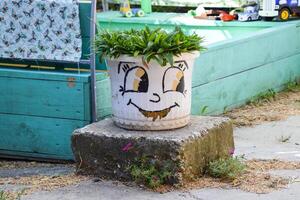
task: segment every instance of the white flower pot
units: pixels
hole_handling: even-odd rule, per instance
[[[190,118],[191,100],[191,89],[192,71],[195,59],[199,54],[197,51],[192,53],[186,53],[179,57],[174,57],[174,65],[162,67],[155,61],[151,61],[147,64],[143,63],[142,57],[134,57],[122,56],[114,60],[108,60],[108,63],[111,81],[112,97],[112,107],[113,119],[116,125],[125,129],[140,130],[165,130],[178,128],[186,126],[189,122]]]

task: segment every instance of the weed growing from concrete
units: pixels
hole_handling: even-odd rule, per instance
[[[135,164],[131,165],[129,169],[130,169],[130,173],[134,181],[139,184],[142,184],[152,189],[154,189],[162,185],[168,184],[172,178],[172,172],[174,168],[175,167],[171,165],[171,162],[165,161],[160,161],[153,159],[145,157],[143,157],[138,160],[136,160]]]
[[[246,165],[244,162],[244,158],[240,156],[237,156],[235,157],[221,158],[217,160],[210,162],[208,165],[207,171],[208,175],[209,175],[215,178],[219,178],[229,180],[233,180],[237,178],[242,175],[245,171],[246,169]]]
[[[277,140],[282,143],[286,143],[290,141],[291,137],[289,134],[289,136],[285,136],[283,135]]]

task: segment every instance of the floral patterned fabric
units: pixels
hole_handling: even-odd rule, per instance
[[[0,0],[0,58],[11,58],[30,59],[41,60],[39,59],[55,60],[74,61],[78,62],[81,56],[81,39],[79,17],[79,5],[78,0]]]
[[[196,7],[200,5],[201,5],[204,7],[237,7],[241,6],[241,5],[244,0],[152,0],[152,5],[169,6],[179,6]],[[119,3],[123,1],[121,0],[106,0],[107,2],[112,3]],[[140,0],[131,0],[130,2],[133,4],[140,4]]]

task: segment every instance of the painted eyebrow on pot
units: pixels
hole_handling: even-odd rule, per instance
[[[187,70],[189,68],[187,62],[184,60],[178,60],[180,61],[175,61],[174,64],[178,64],[178,66],[171,66],[173,67],[177,67],[181,69],[183,71]]]
[[[135,62],[125,62],[121,61],[118,65],[118,74],[119,74],[121,69],[122,69],[124,73],[129,69],[131,68],[129,64],[135,64]]]

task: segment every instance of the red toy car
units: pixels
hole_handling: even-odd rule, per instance
[[[222,21],[232,21],[236,19],[238,18],[234,15],[231,15],[225,12],[226,11],[221,11],[220,15],[219,16]]]

